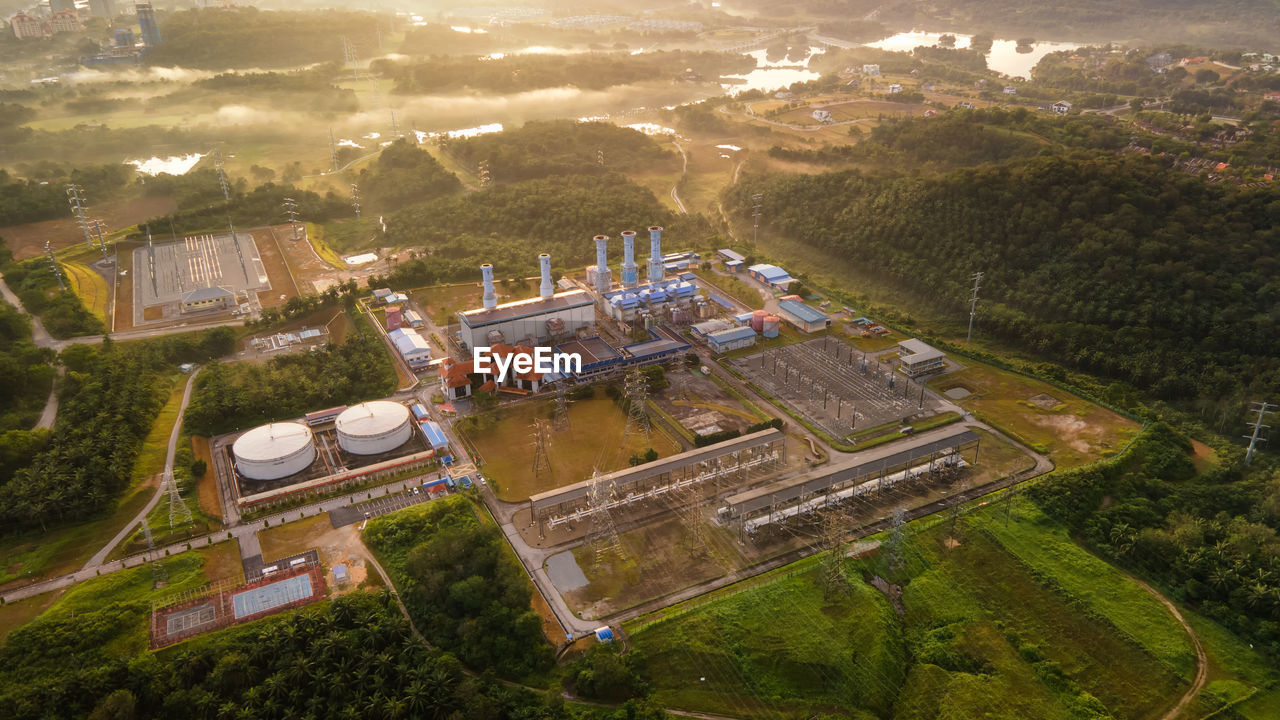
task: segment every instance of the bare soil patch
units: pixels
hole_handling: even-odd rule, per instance
[[[44,244],[47,240],[54,249],[58,250],[84,242],[83,232],[70,217],[0,228],[0,237],[4,237],[7,245],[18,261],[39,255],[44,251]],[[104,232],[114,231],[144,222],[148,219],[173,212],[177,207],[175,199],[165,197],[142,197],[125,201],[101,205],[89,205],[89,216],[102,219],[105,227]]]
[[[1029,398],[1028,401],[1033,404],[1046,410],[1051,410],[1062,404],[1060,400],[1046,393],[1041,393]]]

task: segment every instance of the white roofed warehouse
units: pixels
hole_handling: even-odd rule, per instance
[[[339,415],[335,421],[339,446],[347,452],[358,455],[375,455],[389,452],[403,445],[412,436],[412,427],[409,410],[402,404],[389,401],[370,401],[350,407]]]
[[[921,341],[913,338],[898,343],[900,368],[908,377],[916,377],[942,369],[945,365],[945,354]]]
[[[245,477],[256,480],[276,480],[301,472],[311,465],[316,455],[311,429],[299,422],[273,423],[255,428],[243,434],[234,442],[232,450],[237,470]]]

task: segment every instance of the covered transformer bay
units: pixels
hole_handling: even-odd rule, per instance
[[[371,401],[352,406],[337,417],[335,424],[340,447],[350,453],[360,455],[374,455],[389,452],[399,447],[409,440],[412,433],[412,427],[409,410],[404,405],[389,401]]]
[[[287,477],[303,471],[314,461],[316,453],[311,429],[300,422],[273,423],[255,428],[241,435],[234,443],[232,449],[237,470],[245,477],[255,480],[274,480]]]

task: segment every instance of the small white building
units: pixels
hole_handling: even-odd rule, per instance
[[[1017,87],[1010,85],[1003,88],[1003,92],[1005,95],[1009,95],[1013,96],[1017,95]]]
[[[414,328],[399,328],[388,333],[388,336],[392,341],[400,355],[413,370],[423,369],[429,365],[431,358],[431,351],[429,343]]]
[[[898,343],[900,368],[906,375],[913,378],[942,369],[945,365],[945,354],[921,341],[913,338]]]
[[[828,123],[832,121],[832,117],[829,111],[821,109],[813,111],[811,114],[814,120],[823,123]]]
[[[893,83],[889,85],[888,90],[889,94],[897,94],[903,92],[903,86],[898,83]]]
[[[181,312],[185,313],[226,309],[235,305],[235,294],[224,288],[215,286],[204,288],[198,288],[183,294],[181,298]]]
[[[881,77],[881,70],[879,64],[864,64],[862,67],[862,71],[864,75],[872,77]]]
[[[1056,114],[1065,115],[1069,113],[1074,105],[1067,101],[1058,101],[1051,106],[1052,111]]]

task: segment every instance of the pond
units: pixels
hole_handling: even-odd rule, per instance
[[[164,157],[154,156],[145,160],[130,160],[125,162],[134,166],[140,173],[153,176],[160,174],[184,175],[192,169],[206,154],[192,153],[187,155]]]
[[[803,59],[793,60],[786,58],[774,61],[768,59],[767,50],[761,49],[743,53],[754,58],[757,65],[756,69],[744,74],[723,76],[732,82],[722,83],[728,95],[736,95],[749,90],[760,90],[768,92],[784,89],[796,82],[815,80],[820,77],[820,73],[807,69],[812,58],[824,52],[823,48],[814,46],[809,48]]]
[[[994,40],[991,51],[986,54],[988,68],[1011,77],[1029,78],[1032,68],[1045,56],[1053,52],[1076,49],[1081,46],[1076,43],[1053,41],[1037,41],[1020,51],[1016,40]],[[901,33],[867,45],[878,49],[908,53],[918,46],[936,46],[943,33],[914,31]],[[958,33],[949,33],[956,37],[955,48],[960,49],[969,47],[972,36]]]

